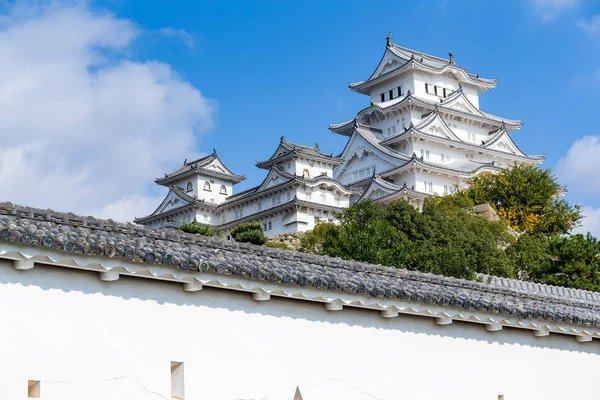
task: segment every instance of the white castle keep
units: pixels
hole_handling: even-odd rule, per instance
[[[454,56],[450,51],[448,60],[395,45],[388,34],[385,52],[374,72],[367,80],[349,84],[350,89],[370,97],[370,105],[347,122],[329,125],[330,131],[350,138],[338,157],[324,154],[318,148],[291,143],[282,138],[272,157],[255,165],[268,171],[266,178],[260,185],[239,193],[233,194],[233,185],[244,180],[243,176],[232,173],[214,152],[209,156],[184,164],[180,169],[154,181],[171,189],[155,213],[134,222],[155,227],[180,226],[182,221],[204,223],[227,232],[237,224],[247,221],[260,221],[267,236],[313,229],[317,220],[336,222],[335,213],[361,199],[369,198],[381,203],[402,199],[420,208],[427,196],[447,194],[464,185],[467,179],[483,172],[494,172],[518,163],[541,163],[545,156],[532,156],[522,153],[509,134],[522,126],[522,121],[503,118],[481,111],[479,107],[479,94],[495,87],[497,80],[480,77],[455,64]]]

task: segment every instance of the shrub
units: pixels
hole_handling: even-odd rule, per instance
[[[179,231],[180,230],[187,233],[203,235],[204,236],[215,236],[215,231],[211,229],[209,225],[200,224],[196,223],[188,223],[184,222],[182,226],[179,227]]]
[[[248,222],[237,225],[232,231],[231,235],[234,240],[238,242],[249,243],[257,245],[262,245],[266,243],[267,239],[264,235],[263,228],[260,222],[256,221],[254,222]]]
[[[265,245],[267,247],[281,249],[286,250],[290,250],[290,249],[286,244],[281,242],[277,243],[270,242],[266,242]]]

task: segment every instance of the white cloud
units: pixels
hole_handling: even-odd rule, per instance
[[[600,14],[595,14],[589,21],[581,20],[577,22],[577,26],[587,33],[589,36],[594,37],[600,38]]]
[[[551,20],[555,18],[567,10],[576,6],[580,3],[580,0],[529,0],[537,12],[541,15],[544,20]]]
[[[560,182],[567,185],[570,193],[573,192],[580,196],[600,196],[600,179],[598,179],[598,174],[600,170],[600,136],[586,136],[575,141],[571,146],[566,155],[561,158],[556,165],[555,172]]]
[[[583,207],[582,211],[584,216],[584,218],[582,222],[582,226],[574,229],[574,233],[581,233],[585,234],[589,231],[595,238],[600,238],[600,208],[587,207]]]
[[[71,6],[23,7],[23,3],[0,18],[0,110],[0,200],[21,204],[125,220],[144,215],[159,205],[160,197],[148,195],[154,177],[174,167],[179,167],[179,162],[199,155],[197,135],[211,127],[215,107],[197,89],[183,80],[168,65],[156,61],[140,62],[129,59],[125,56],[140,31],[132,22],[92,10],[86,5]]]
[[[159,34],[160,34],[166,37],[179,38],[185,43],[187,47],[193,50],[195,46],[195,41],[192,35],[182,29],[169,28],[167,27],[159,29]]]

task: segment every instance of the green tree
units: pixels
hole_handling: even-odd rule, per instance
[[[215,236],[215,231],[211,229],[209,225],[207,225],[196,223],[188,223],[181,221],[184,223],[178,229],[187,233],[195,234],[199,234],[205,236]]]
[[[548,256],[544,257],[537,267],[531,271],[531,280],[542,283],[594,291],[600,291],[600,242],[588,233],[587,235],[577,234],[572,236],[551,238],[548,244]]]
[[[508,257],[514,266],[515,276],[519,279],[531,281],[535,276],[538,281],[541,277],[541,266],[550,256],[549,239],[544,235],[527,232],[520,235],[517,241],[508,247],[506,251]]]
[[[242,223],[236,226],[232,231],[231,235],[234,240],[238,242],[251,243],[257,245],[262,245],[266,243],[267,239],[264,235],[262,224],[256,221],[254,222],[248,222]]]
[[[549,169],[541,169],[534,165],[515,164],[513,167],[504,169],[498,173],[490,173],[478,175],[468,181],[468,187],[459,192],[459,196],[468,197],[474,204],[489,203],[494,207],[499,215],[503,219],[514,229],[519,232],[529,232],[542,234],[550,237],[568,233],[577,226],[582,217],[579,206],[571,206],[563,199],[559,198],[561,187]]]
[[[504,223],[488,221],[469,212],[464,206],[470,204],[467,199],[457,198],[434,198],[426,200],[422,214],[411,205],[403,201],[394,202],[385,207],[368,200],[358,202],[342,212],[339,216],[340,222],[338,226],[331,224],[321,224],[305,236],[302,242],[303,248],[332,256],[458,277],[473,278],[476,272],[480,272],[504,276],[512,276],[512,264],[503,250],[513,240],[506,230]]]

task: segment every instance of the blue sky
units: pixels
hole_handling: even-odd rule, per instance
[[[587,227],[600,234],[600,203],[600,182],[594,178],[600,164],[600,125],[595,117],[600,109],[600,2],[595,0],[419,1],[386,2],[384,8],[365,1],[265,1],[109,0],[87,3],[31,3],[6,6],[5,35],[18,42],[42,33],[59,38],[81,35],[83,40],[44,58],[45,72],[59,61],[60,65],[81,65],[81,81],[74,85],[72,103],[87,110],[73,129],[72,154],[57,156],[50,175],[48,167],[37,170],[45,176],[44,186],[75,171],[75,180],[64,178],[64,193],[75,193],[76,200],[66,201],[64,195],[46,199],[50,204],[15,190],[10,178],[0,174],[0,192],[4,189],[11,201],[44,207],[65,208],[122,219],[152,211],[164,191],[154,187],[153,178],[200,154],[216,150],[234,172],[246,174],[247,181],[235,187],[239,191],[259,183],[265,174],[253,164],[272,155],[280,136],[306,145],[318,142],[322,151],[339,154],[346,140],[329,132],[328,124],[348,120],[369,103],[367,97],[351,92],[346,84],[367,78],[376,66],[385,48],[385,37],[390,30],[395,43],[444,58],[451,49],[458,64],[472,72],[499,80],[497,88],[480,96],[482,110],[524,122],[523,128],[512,135],[524,152],[547,155],[544,167],[553,168],[570,189],[569,200],[586,205]],[[42,150],[24,148],[24,143],[45,143],[55,132],[44,132],[43,139],[26,130],[21,143],[13,137],[13,147],[22,153],[4,154],[4,162],[27,159]],[[69,27],[53,28],[51,22],[58,18],[78,20],[83,28],[69,33]],[[21,127],[29,122],[0,113],[0,126]],[[102,92],[98,93],[98,77],[118,75],[119,79],[102,81]],[[48,84],[55,95],[61,97],[64,85]],[[48,75],[48,80],[70,82],[69,77]],[[135,68],[141,68],[148,80],[138,79]],[[84,96],[76,95],[79,85],[88,87]],[[99,146],[84,143],[85,131],[89,131],[88,138]],[[3,79],[24,79],[12,72]],[[93,128],[111,121],[105,131]],[[98,110],[99,99],[111,98]],[[117,147],[119,156],[106,156]],[[155,125],[139,121],[158,119]],[[86,28],[99,22],[97,31]],[[48,116],[39,125],[47,127]],[[85,192],[77,185],[88,185]],[[0,81],[0,104],[3,95]]]

